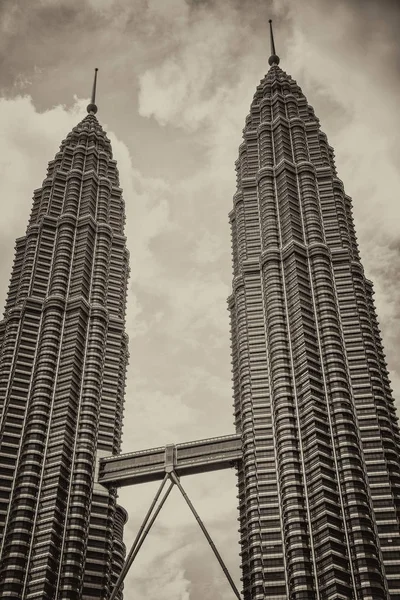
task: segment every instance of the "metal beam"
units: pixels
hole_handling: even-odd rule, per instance
[[[233,467],[242,457],[242,444],[240,434],[194,441],[175,445],[171,445],[139,451],[121,455],[101,458],[99,465],[99,475],[98,482],[107,487],[120,487],[153,481],[162,481],[166,473],[174,470],[178,477],[193,474],[224,469]]]
[[[150,507],[135,539],[113,590],[111,595],[110,600],[115,600],[120,590],[125,578],[137,555],[150,530],[170,493],[175,483],[171,480],[170,485],[156,509],[151,518],[149,517],[153,511],[159,497],[165,484],[166,480],[170,478],[168,474],[166,474],[159,489]]]
[[[176,484],[189,507],[198,523],[206,538],[226,577],[236,597],[241,600],[240,594],[225,564],[214,543],[203,522],[199,516],[191,501],[182,486],[174,471],[169,475],[173,483]]]

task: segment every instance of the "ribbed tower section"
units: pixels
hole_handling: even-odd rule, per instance
[[[94,113],[90,112],[62,143],[54,160],[49,163],[47,176],[41,188],[35,191],[32,211],[25,237],[17,239],[15,258],[4,316],[0,326],[0,598],[21,600],[106,599],[123,563],[125,551],[121,535],[127,513],[116,503],[116,491],[109,492],[95,482],[97,457],[103,454],[117,454],[120,450],[122,417],[127,359],[127,337],[124,330],[128,269],[128,255],[124,233],[124,204],[109,141]]]
[[[246,123],[237,161],[237,190],[231,215],[233,258],[233,292],[229,299],[231,318],[235,421],[237,430],[243,435],[244,457],[238,478],[244,600],[400,600],[400,437],[374,305],[372,283],[365,278],[358,251],[349,198],[336,174],[333,152],[320,128],[319,122],[297,83],[278,66],[279,57],[271,56],[272,67],[257,88]]]

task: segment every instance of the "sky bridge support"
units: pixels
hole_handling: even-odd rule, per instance
[[[203,532],[231,587],[237,599],[241,600],[240,594],[230,574],[208,531],[180,482],[180,476],[229,468],[235,466],[242,457],[242,444],[240,435],[232,435],[174,445],[170,444],[165,446],[131,453],[123,455],[100,458],[98,482],[108,487],[119,487],[160,480],[161,484],[148,510],[131,548],[121,572],[113,590],[110,600],[116,599],[124,580],[151,528],[171,491],[174,486],[178,488]],[[160,498],[168,479],[170,484],[162,498]]]

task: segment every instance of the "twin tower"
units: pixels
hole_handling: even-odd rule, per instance
[[[234,410],[241,457],[236,461],[238,473],[243,600],[400,600],[400,438],[373,300],[372,283],[363,275],[354,228],[350,201],[336,172],[333,153],[313,111],[297,83],[281,69],[273,44],[269,71],[258,86],[246,122],[236,164],[237,185],[231,218],[234,278],[229,301],[233,358]],[[98,121],[94,96],[86,117],[69,133],[49,167],[42,187],[34,191],[33,207],[25,235],[16,241],[15,257],[0,335],[0,599],[15,600],[109,600],[126,559],[122,533],[127,514],[118,504],[116,487],[105,487],[96,482],[98,456],[119,455],[128,351],[125,316],[129,264],[124,233],[124,203],[109,140]]]

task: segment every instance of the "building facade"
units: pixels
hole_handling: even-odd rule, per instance
[[[270,69],[257,88],[245,126],[237,164],[237,185],[231,217],[233,262],[233,290],[229,300],[231,319],[235,417],[237,431],[243,434],[243,458],[238,471],[241,548],[244,600],[400,600],[400,437],[374,305],[372,283],[366,278],[361,264],[353,222],[351,203],[336,172],[333,152],[313,110],[296,82],[280,68],[272,41]]]
[[[14,263],[3,320],[0,326],[0,598],[24,600],[86,599],[107,598],[123,564],[125,553],[122,536],[127,513],[117,504],[116,489],[107,490],[95,482],[98,456],[120,452],[122,415],[128,350],[125,329],[125,310],[128,274],[128,256],[124,234],[124,204],[109,140],[95,116],[97,108],[91,103],[86,117],[68,135],[51,163],[41,189],[35,190],[31,215],[25,235],[17,240]]]

